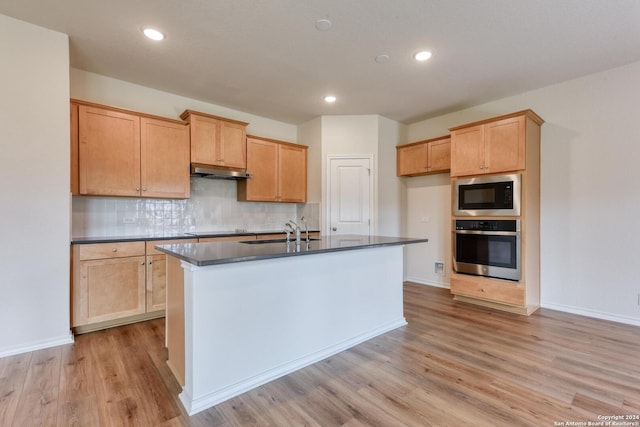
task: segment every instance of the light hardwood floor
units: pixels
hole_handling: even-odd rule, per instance
[[[409,324],[191,417],[186,416],[177,398],[180,388],[165,365],[164,323],[162,319],[77,336],[75,344],[0,359],[0,426],[7,426],[290,426],[553,426],[563,422],[597,422],[599,416],[640,415],[640,328],[543,309],[526,318],[454,302],[447,290],[406,283],[405,288],[405,314]]]

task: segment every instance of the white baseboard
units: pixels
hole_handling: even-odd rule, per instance
[[[68,335],[40,341],[35,341],[25,344],[17,346],[12,346],[0,349],[0,358],[20,354],[57,346],[62,345],[71,344],[75,341],[73,335],[70,330]]]
[[[555,310],[599,319],[612,321],[636,326],[640,326],[640,319],[632,317],[593,310],[572,306],[542,301],[541,303],[541,307]]]
[[[624,316],[616,314],[586,309],[578,307],[542,301],[541,303],[541,307],[555,310],[599,319],[612,321],[636,326],[640,326],[640,319],[634,317]],[[420,278],[414,277],[407,277],[403,280],[417,283],[424,285],[449,289],[450,287],[448,283],[435,283],[431,281],[426,281]]]
[[[403,317],[395,321],[379,327],[332,346],[269,370],[261,374],[216,391],[200,398],[193,399],[184,388],[179,397],[187,412],[190,416],[216,405],[266,383],[315,363],[355,346],[363,342],[407,324],[406,319]]]
[[[421,278],[415,277],[405,277],[404,281],[408,281],[418,283],[424,285],[441,288],[450,289],[450,287],[449,283],[445,282],[441,282],[427,281]]]

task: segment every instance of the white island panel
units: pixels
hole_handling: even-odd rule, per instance
[[[366,340],[406,324],[403,314],[402,280],[403,246],[383,246],[345,251],[198,267],[184,261],[185,355],[185,385],[180,397],[189,414],[194,414],[269,381],[335,354]]]

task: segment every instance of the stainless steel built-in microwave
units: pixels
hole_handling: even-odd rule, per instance
[[[454,180],[453,216],[521,216],[521,174],[509,174],[504,175],[481,176],[468,178],[461,178]]]

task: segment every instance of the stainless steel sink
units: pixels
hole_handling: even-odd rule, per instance
[[[261,239],[253,240],[241,241],[238,243],[251,244],[256,244],[279,243],[286,243],[286,238],[280,238],[276,239]],[[310,237],[309,240],[311,241],[315,241],[320,240],[320,238],[314,237]],[[302,237],[301,238],[301,243],[306,242],[306,238]],[[291,239],[289,243],[295,243],[295,239]]]

